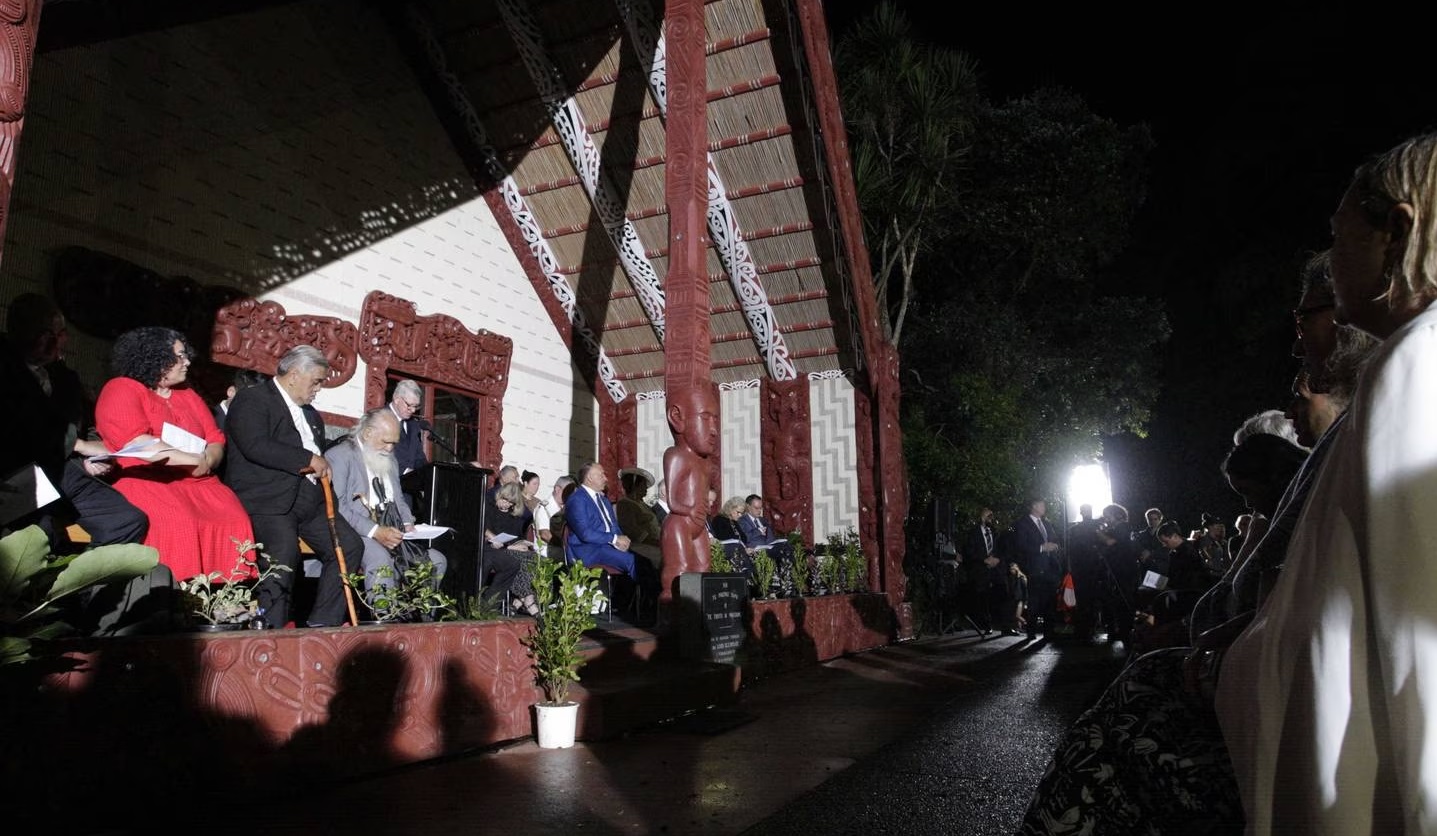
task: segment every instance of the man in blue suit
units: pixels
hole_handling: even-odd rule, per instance
[[[650,600],[654,600],[658,592],[658,580],[649,560],[637,560],[630,548],[630,539],[620,529],[614,505],[604,493],[607,483],[607,473],[600,463],[588,463],[578,470],[579,487],[564,506],[567,534],[566,543],[569,555],[587,566],[610,566],[620,569],[634,581]]]

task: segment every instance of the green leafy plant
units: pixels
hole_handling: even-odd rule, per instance
[[[735,569],[727,554],[725,547],[721,542],[715,541],[710,543],[710,571],[718,573],[733,573]]]
[[[861,548],[861,542],[855,530],[851,528],[846,532],[844,539],[842,558],[844,577],[848,590],[852,592],[862,592],[867,591],[867,560]]]
[[[35,643],[58,638],[74,631],[62,618],[61,599],[87,589],[144,575],[158,565],[158,552],[153,548],[137,544],[112,545],[97,547],[73,556],[57,556],[50,553],[49,537],[37,526],[31,526],[0,538],[0,665],[29,662],[35,659]]]
[[[258,603],[254,598],[255,586],[279,572],[290,572],[289,567],[273,562],[261,573],[252,555],[260,553],[263,544],[232,538],[238,554],[234,567],[228,573],[214,572],[198,575],[179,582],[184,601],[184,612],[195,618],[210,624],[232,624],[251,620],[256,615]]]
[[[842,552],[840,548],[836,551],[830,537],[830,542],[824,553],[816,558],[820,582],[828,594],[837,594],[843,591],[842,584],[844,567],[842,561]]]
[[[374,571],[375,582],[370,589],[363,572],[351,573],[344,580],[357,594],[360,600],[379,621],[401,623],[419,621],[427,616],[435,620],[451,619],[456,612],[456,604],[452,598],[437,588],[433,564],[427,560],[415,563],[398,572],[391,566],[384,566]]]
[[[456,605],[455,619],[478,621],[491,621],[500,619],[503,615],[498,601],[493,598],[479,595],[471,595],[461,598]]]
[[[809,569],[808,557],[805,543],[802,534],[796,530],[786,535],[793,554],[793,561],[791,569],[795,591],[801,596],[806,596],[810,594],[811,579]]]
[[[599,588],[600,567],[590,568],[576,562],[566,567],[558,561],[536,556],[531,562],[531,571],[539,613],[532,631],[522,639],[532,663],[536,685],[543,690],[546,704],[565,704],[571,684],[580,681],[579,671],[586,661],[578,652],[578,646],[584,632],[595,627],[594,609],[605,600]]]
[[[770,598],[770,589],[776,570],[776,565],[766,549],[757,549],[752,556],[754,567],[754,582],[757,588],[756,594],[759,599]]]

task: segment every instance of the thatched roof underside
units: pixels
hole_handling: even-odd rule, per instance
[[[708,145],[797,375],[855,368],[836,210],[829,190],[814,93],[807,76],[796,14],[784,0],[717,0],[707,3]],[[421,0],[422,9],[505,169],[515,179],[587,320],[629,392],[663,390],[664,354],[658,335],[551,120],[549,111],[494,0]],[[664,192],[665,124],[617,4],[598,0],[525,3],[562,86],[577,103],[626,215],[660,281],[667,272],[668,216]],[[770,375],[722,260],[711,245],[709,255],[713,379],[720,383],[760,379]],[[581,363],[594,360],[577,338],[574,346]],[[651,15],[661,21],[661,1]]]

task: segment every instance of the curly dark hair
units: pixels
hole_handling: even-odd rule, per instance
[[[189,342],[182,333],[166,327],[148,326],[128,331],[117,338],[112,348],[111,365],[115,375],[133,379],[152,389],[156,387],[164,375],[177,361],[172,347],[177,340],[181,343],[185,352],[193,358],[194,352]]]

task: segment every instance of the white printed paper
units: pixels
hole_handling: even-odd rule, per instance
[[[203,454],[207,445],[205,439],[171,423],[165,422],[162,427],[161,439],[166,443],[178,451],[195,455]]]
[[[408,531],[404,533],[403,538],[407,540],[431,540],[449,532],[452,528],[444,526],[438,526],[420,523],[416,523],[413,531]]]
[[[514,540],[518,539],[516,535],[504,533],[506,534],[497,534],[488,541],[494,548],[502,548]]]
[[[1168,578],[1154,571],[1149,570],[1146,573],[1141,586],[1148,589],[1161,590],[1165,589],[1168,583]]]

